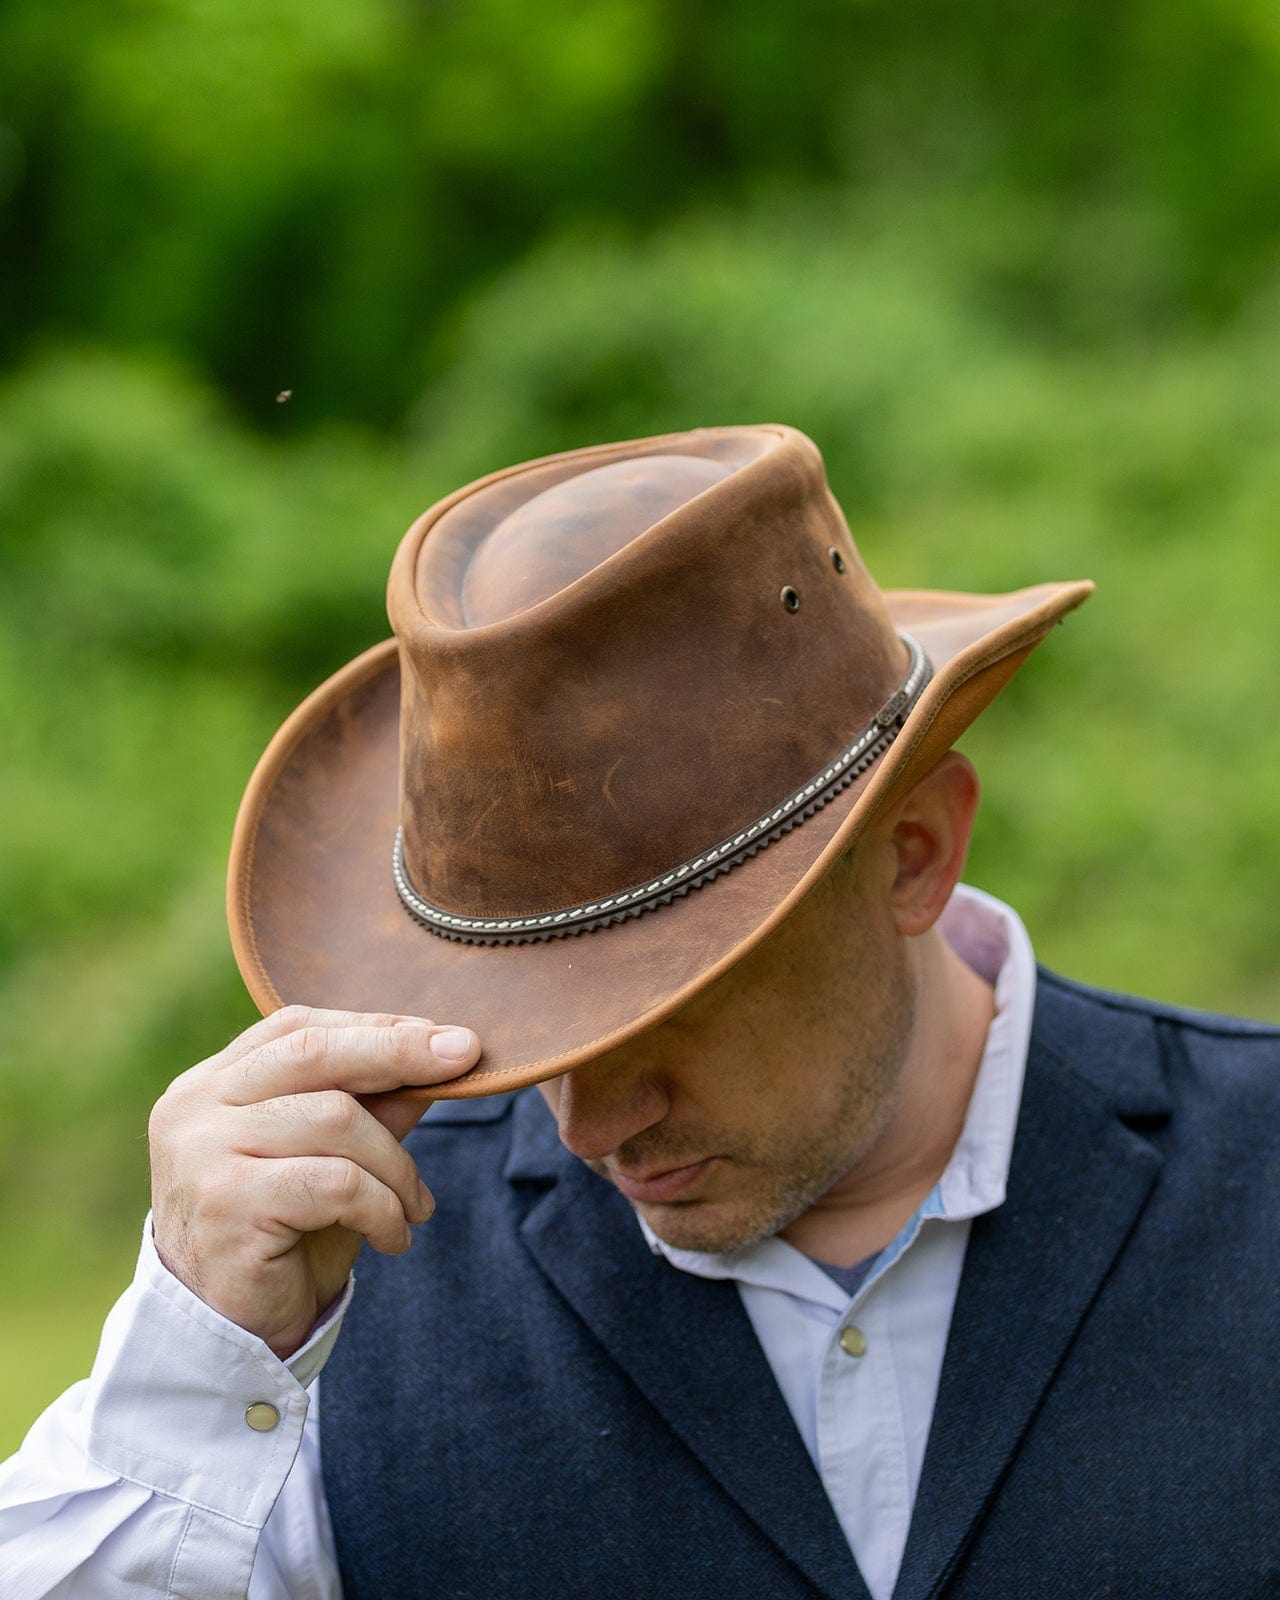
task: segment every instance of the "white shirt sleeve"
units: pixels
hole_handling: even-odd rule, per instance
[[[91,1376],[70,1388],[38,1419],[18,1453],[0,1467],[0,1592],[9,1600],[134,1600],[180,1596],[188,1600],[340,1600],[341,1592],[320,1471],[318,1420],[312,1384],[337,1339],[352,1284],[287,1364],[276,1358],[265,1344],[203,1303],[166,1270],[153,1249],[149,1217],[134,1281],[107,1317]],[[245,1410],[260,1401],[275,1409],[280,1421],[268,1431],[255,1431],[246,1423]]]

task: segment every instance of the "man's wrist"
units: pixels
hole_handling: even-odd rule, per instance
[[[264,1524],[296,1455],[309,1403],[306,1387],[316,1377],[339,1333],[351,1284],[288,1363],[280,1361],[258,1337],[232,1323],[202,1301],[164,1267],[155,1250],[148,1217],[133,1285],[108,1316],[90,1384],[89,1455],[97,1464],[123,1478],[249,1526]]]
[[[238,1342],[243,1338],[246,1350],[257,1344],[270,1355],[269,1347],[257,1336],[239,1327],[198,1297],[167,1268],[156,1249],[150,1216],[147,1217],[134,1283],[146,1290],[172,1297],[200,1323]],[[341,1292],[319,1316],[304,1342],[281,1362],[301,1385],[308,1388],[322,1369],[336,1341],[354,1290],[354,1276],[350,1274]]]

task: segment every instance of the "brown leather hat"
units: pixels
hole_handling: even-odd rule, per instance
[[[232,940],[246,984],[264,1012],[288,1002],[419,1015],[473,1026],[485,1049],[479,1065],[438,1092],[449,1098],[485,1094],[548,1079],[598,1055],[663,1019],[765,939],[882,807],[925,772],[1001,689],[1048,630],[1092,591],[1091,583],[1051,583],[997,597],[926,591],[880,593],[862,564],[811,440],[787,426],[716,428],[571,452],[510,468],[465,487],[418,518],[399,548],[390,577],[387,606],[396,637],[358,657],[312,694],[278,731],[253,774],[236,823],[227,889]]]

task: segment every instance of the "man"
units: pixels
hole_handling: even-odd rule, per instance
[[[978,796],[974,771],[949,746],[1089,586],[1059,583],[1002,597],[879,593],[861,565],[810,442],[787,428],[732,428],[571,453],[484,479],[425,514],[400,547],[388,596],[397,639],[347,667],[286,722],[249,785],[233,847],[228,899],[238,958],[267,1019],[173,1084],[152,1116],[154,1218],[134,1287],[110,1320],[93,1379],[48,1412],[8,1471],[0,1557],[14,1595],[490,1596],[1259,1596],[1280,1593],[1275,1412],[1277,1031],[1097,994],[1036,973],[1025,931],[1009,908],[957,886]]]

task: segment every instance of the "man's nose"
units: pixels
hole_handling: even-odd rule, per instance
[[[567,1149],[584,1161],[600,1161],[648,1128],[662,1121],[669,1111],[669,1093],[654,1074],[627,1068],[607,1058],[567,1073],[560,1081],[556,1111],[560,1139]]]

